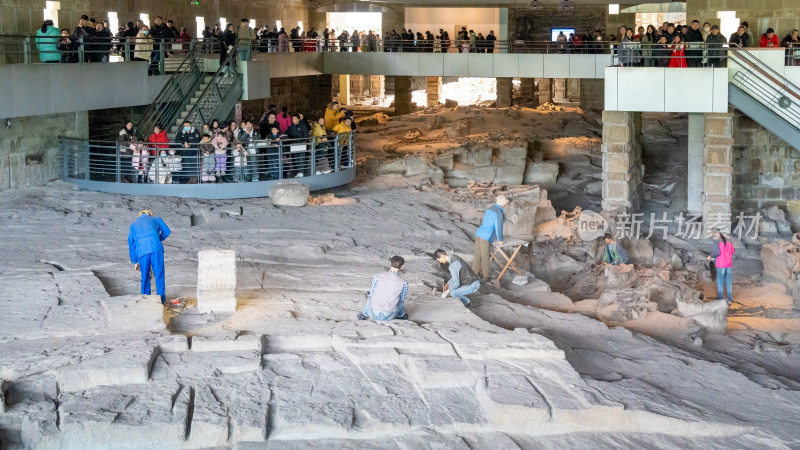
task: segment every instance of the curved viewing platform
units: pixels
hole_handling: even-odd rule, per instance
[[[188,148],[178,144],[155,144],[140,142],[126,146],[116,142],[61,138],[63,162],[61,179],[85,190],[134,195],[151,195],[219,199],[267,197],[271,186],[280,180],[294,180],[306,185],[313,191],[345,185],[355,179],[355,131],[325,138],[258,140],[232,147],[225,153],[215,153],[212,143],[191,144]]]

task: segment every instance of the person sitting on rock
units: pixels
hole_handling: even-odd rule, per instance
[[[615,241],[611,233],[605,233],[604,240],[606,244],[603,255],[603,260],[604,264],[618,265],[623,264],[628,264],[629,260],[627,255],[623,247]]]
[[[404,264],[404,258],[395,255],[390,260],[390,267],[388,272],[381,273],[374,276],[366,304],[358,317],[359,320],[371,319],[379,321],[386,321],[394,319],[405,320],[409,318],[405,310],[404,305],[408,290],[408,282],[398,275]]]
[[[434,253],[433,258],[441,264],[448,264],[448,269],[451,276],[450,280],[444,284],[443,291],[443,296],[449,292],[449,296],[457,298],[468,308],[472,306],[471,302],[467,296],[477,291],[480,287],[480,281],[466,262],[458,256],[454,255],[450,256],[443,249],[437,249]]]
[[[475,254],[472,266],[473,272],[481,275],[486,280],[491,279],[489,247],[496,238],[498,246],[503,244],[503,229],[504,213],[503,206],[507,204],[508,200],[505,195],[497,195],[495,204],[488,208],[485,213],[480,227],[476,230],[475,249]]]

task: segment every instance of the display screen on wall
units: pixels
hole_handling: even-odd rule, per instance
[[[557,38],[560,32],[564,32],[563,33],[568,39],[570,33],[575,33],[575,29],[573,28],[553,28],[551,31],[551,40],[553,41],[557,41]]]

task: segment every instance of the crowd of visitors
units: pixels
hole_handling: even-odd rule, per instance
[[[338,163],[340,168],[351,167],[349,148],[350,132],[356,129],[352,111],[341,108],[335,100],[327,106],[324,114],[315,121],[308,121],[302,113],[290,114],[284,105],[279,112],[273,104],[256,124],[252,120],[224,122],[214,120],[197,128],[189,121],[184,122],[172,142],[168,139],[166,129],[157,124],[147,138],[141,137],[131,121],[126,121],[118,136],[122,170],[120,180],[124,182],[170,184],[214,183],[274,180],[312,175],[311,152],[310,143],[313,142],[315,159],[313,166],[317,175],[336,170],[337,156],[334,149],[339,148]]]
[[[620,66],[669,67],[727,67],[727,47],[754,47],[756,42],[746,21],[742,22],[735,33],[727,38],[720,33],[720,27],[706,22],[701,27],[698,20],[693,20],[690,26],[665,22],[657,29],[649,24],[646,29],[640,25],[636,30],[623,26],[619,28],[619,37],[612,35],[609,40],[618,44],[617,51]],[[798,40],[798,30],[793,30],[780,43],[773,29],[769,27],[758,42],[761,48],[784,47],[786,51],[786,65],[800,65],[800,40]]]
[[[599,29],[593,32],[558,34],[555,47],[559,53],[602,53],[607,51],[606,41],[615,43],[620,65],[654,67],[725,67],[727,46],[754,47],[782,47],[786,49],[787,65],[800,65],[800,41],[797,30],[793,30],[782,39],[770,28],[756,41],[747,22],[742,22],[738,30],[727,38],[720,34],[720,26],[693,20],[689,26],[665,22],[657,28],[651,25],[635,29],[624,26],[606,38]],[[454,39],[441,27],[435,35],[432,31],[416,32],[410,29],[392,30],[381,34],[372,30],[338,31],[326,28],[319,33],[314,27],[304,32],[300,26],[289,29],[264,26],[257,30],[251,29],[249,19],[243,18],[239,26],[229,23],[205,27],[200,38],[201,51],[219,53],[221,63],[236,45],[239,59],[249,60],[252,52],[291,52],[328,51],[363,52],[493,53],[497,45],[494,30],[485,36],[463,26]],[[116,53],[126,60],[151,61],[150,72],[156,71],[161,58],[177,52],[188,52],[193,38],[186,28],[177,29],[172,21],[156,16],[151,27],[140,21],[129,22],[114,35],[108,28],[108,22],[98,22],[83,14],[75,29],[55,29],[52,20],[46,20],[36,34],[36,44],[42,62],[75,63],[82,57],[85,62],[108,62],[111,54]],[[513,50],[525,51],[532,44],[520,41],[512,45]]]

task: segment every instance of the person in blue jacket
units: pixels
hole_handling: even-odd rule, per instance
[[[479,276],[488,281],[491,278],[489,249],[492,242],[496,239],[500,246],[503,242],[503,233],[504,211],[502,207],[508,203],[508,199],[503,195],[497,195],[495,204],[488,208],[484,215],[481,225],[476,232],[475,247],[475,255],[472,264],[472,271]]]
[[[150,275],[151,269],[155,278],[157,293],[161,298],[161,303],[165,304],[165,277],[163,241],[172,233],[160,217],[153,217],[152,211],[144,210],[139,213],[137,220],[131,225],[128,240],[131,263],[135,265],[135,269],[141,271],[141,294],[151,295]]]

